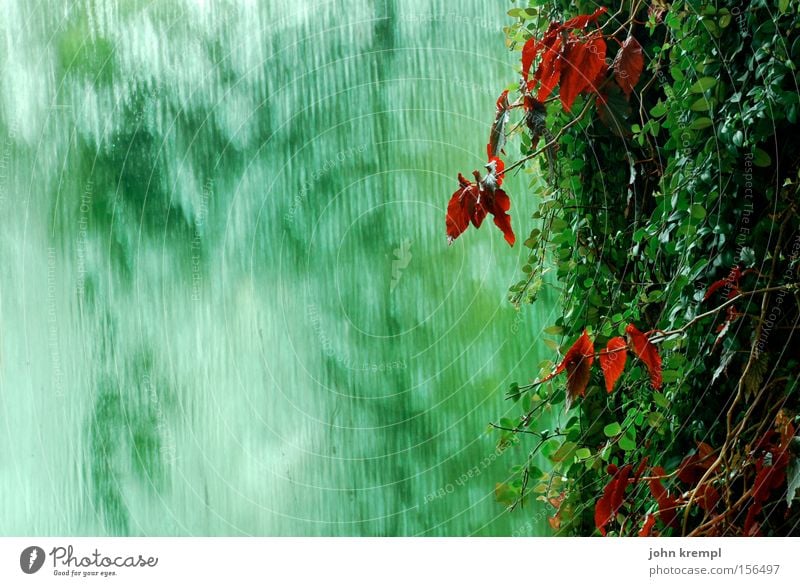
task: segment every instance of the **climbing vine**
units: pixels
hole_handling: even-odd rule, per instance
[[[800,220],[797,211],[800,174],[799,99],[795,64],[800,62],[800,18],[797,5],[784,1],[648,2],[637,0],[599,6],[595,3],[529,0],[508,12],[513,21],[505,30],[509,47],[520,52],[518,78],[500,93],[490,127],[485,172],[473,171],[474,182],[461,175],[447,208],[446,231],[450,243],[490,214],[511,247],[523,229],[527,254],[523,278],[509,289],[509,300],[522,311],[547,287],[559,292],[560,317],[541,332],[528,332],[531,344],[546,343],[553,358],[531,368],[530,381],[511,384],[506,397],[520,406],[519,415],[494,424],[500,445],[519,440],[528,454],[496,488],[496,499],[517,514],[534,498],[548,508],[553,533],[587,535],[794,535],[800,531],[800,451],[797,374],[800,363]],[[511,215],[513,197],[537,197],[538,207],[530,220]],[[502,180],[514,171],[528,176],[529,194],[506,194]]]

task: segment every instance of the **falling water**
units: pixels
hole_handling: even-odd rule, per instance
[[[507,384],[534,376],[540,359],[535,338],[546,315],[537,306],[518,313],[506,302],[506,290],[519,276],[533,198],[521,177],[509,178],[518,244],[511,250],[490,222],[447,247],[443,214],[458,171],[468,172],[480,165],[496,96],[513,79],[514,55],[504,47],[505,3],[471,0],[447,5],[419,0],[146,0],[5,0],[0,7],[0,479],[2,533],[61,535],[421,535],[537,534],[546,523],[536,504],[508,515],[494,499],[494,487],[526,453],[519,445],[498,455],[486,424],[518,409],[503,399]]]

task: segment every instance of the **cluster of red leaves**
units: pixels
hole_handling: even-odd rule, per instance
[[[744,534],[748,536],[761,536],[761,527],[758,518],[762,511],[764,504],[774,497],[774,491],[783,487],[787,480],[786,471],[790,461],[790,444],[795,435],[795,428],[789,420],[779,413],[776,429],[770,430],[762,436],[756,444],[754,451],[755,458],[755,476],[752,487],[752,502],[748,508],[744,524]]]
[[[662,361],[657,349],[646,334],[639,331],[632,323],[626,327],[627,339],[618,336],[610,339],[607,343],[605,349],[597,354],[604,377],[607,392],[611,393],[625,366],[628,348],[644,363],[648,370],[652,386],[658,390],[662,385]],[[567,410],[577,396],[584,396],[590,379],[590,373],[595,357],[594,345],[585,330],[567,352],[562,360],[551,374],[538,382],[545,382],[565,371],[567,372]]]
[[[696,453],[687,456],[683,459],[677,471],[677,478],[690,487],[694,487],[695,495],[695,501],[701,509],[707,512],[713,511],[720,499],[720,495],[714,486],[708,482],[698,485],[705,473],[714,461],[713,455],[715,451],[710,445],[704,442],[699,442]]]
[[[446,220],[446,231],[450,244],[472,224],[478,229],[487,214],[492,214],[495,224],[503,233],[505,240],[513,247],[515,238],[508,213],[511,203],[509,197],[500,187],[503,174],[503,164],[500,159],[506,140],[506,128],[511,108],[522,106],[525,112],[525,121],[530,133],[532,148],[535,148],[544,130],[546,114],[544,102],[558,86],[563,110],[570,111],[575,100],[580,94],[598,94],[601,103],[605,102],[604,88],[607,83],[616,83],[628,98],[641,75],[644,64],[641,47],[634,37],[629,37],[622,43],[610,68],[606,62],[607,40],[598,26],[598,19],[608,11],[604,6],[591,14],[577,16],[563,23],[551,22],[542,39],[531,37],[522,48],[522,70],[525,81],[521,89],[522,100],[514,104],[509,103],[507,90],[502,92],[496,103],[496,112],[487,145],[488,162],[486,175],[482,178],[478,171],[473,171],[475,184],[458,174],[459,187],[449,201]],[[538,65],[532,77],[529,72],[538,58]],[[591,24],[595,29],[587,32]],[[537,87],[536,97],[532,94]]]
[[[624,503],[627,487],[646,479],[653,497],[656,501],[658,506],[658,517],[666,527],[676,527],[677,509],[683,504],[681,500],[673,496],[663,485],[661,479],[667,476],[663,468],[657,466],[650,469],[650,476],[644,479],[643,475],[647,464],[647,457],[638,466],[635,473],[631,474],[634,468],[630,463],[618,468],[612,464],[607,469],[612,476],[595,505],[595,527],[605,537],[607,530],[607,525],[613,520]],[[641,528],[638,533],[639,536],[652,536],[656,518],[654,514],[647,514]]]
[[[596,93],[604,100],[602,89],[608,80],[609,68],[605,61],[607,49],[606,39],[599,28],[586,32],[589,25],[597,25],[600,17],[608,11],[604,6],[589,15],[580,15],[561,23],[553,21],[541,39],[531,38],[524,45],[522,51],[522,72],[529,93],[538,87],[535,100],[542,102],[547,99],[557,85],[562,106],[565,111],[570,111],[577,95]],[[628,97],[640,78],[644,63],[641,47],[634,37],[628,37],[622,44],[612,64],[613,78]],[[539,63],[532,77],[529,72],[538,57]]]
[[[486,165],[487,173],[483,178],[477,170],[473,171],[475,183],[467,180],[460,172],[458,176],[459,189],[452,195],[447,207],[446,228],[449,244],[457,238],[472,224],[475,228],[479,228],[487,214],[492,214],[495,224],[503,233],[505,239],[511,247],[516,239],[511,226],[511,219],[508,213],[511,205],[510,198],[500,186],[502,185],[505,165],[499,157],[505,143],[505,128],[510,108],[507,89],[499,97],[496,104],[497,110],[487,146],[488,163]]]
[[[446,221],[447,236],[450,243],[465,231],[471,222],[476,228],[480,227],[487,214],[491,214],[497,227],[503,232],[505,239],[512,247],[516,239],[511,226],[511,219],[507,212],[510,208],[510,199],[501,187],[503,166],[502,160],[493,156],[487,166],[488,172],[483,178],[477,170],[473,172],[476,182],[472,183],[459,173],[458,178],[459,188],[452,196],[448,205]]]
[[[628,486],[638,482],[646,466],[646,457],[631,477],[633,467],[630,463],[619,468],[613,464],[608,465],[607,472],[613,476],[603,490],[603,494],[596,503],[595,510],[595,525],[601,535],[606,536],[606,527],[616,516],[619,510],[625,501],[625,494]]]
[[[656,516],[665,527],[677,528],[677,511],[688,504],[687,495],[694,493],[694,501],[705,513],[715,513],[722,497],[710,481],[702,481],[715,459],[716,449],[704,442],[699,442],[695,452],[685,457],[675,472],[669,474],[660,466],[651,467],[648,478],[642,476],[647,460],[641,462],[633,475],[633,465],[627,464],[619,468],[611,464],[607,472],[612,476],[595,505],[595,526],[602,535],[606,535],[608,524],[616,518],[617,514],[626,501],[626,491],[628,486],[647,480],[650,492],[658,507],[656,513],[646,515],[638,536],[654,536]],[[754,475],[749,492],[751,497],[742,529],[745,536],[761,536],[761,525],[758,519],[766,503],[782,495],[787,479],[787,471],[790,461],[790,444],[797,433],[789,417],[781,410],[776,419],[775,428],[765,433],[756,443],[752,450]],[[672,494],[661,481],[673,476],[688,487],[685,493]]]

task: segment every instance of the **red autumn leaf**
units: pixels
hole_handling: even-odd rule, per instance
[[[615,469],[610,466],[608,472],[614,475],[604,489],[602,497],[596,502],[594,519],[597,530],[604,536],[606,535],[606,526],[614,517],[624,501],[625,491],[628,485],[628,477],[633,467],[629,464],[619,469]]]
[[[507,213],[511,205],[509,197],[499,186],[502,181],[502,175],[498,175],[503,169],[502,161],[496,158],[487,165],[489,172],[483,180],[477,170],[473,172],[479,187],[479,204],[484,210],[484,216],[487,212],[493,215],[495,225],[503,232],[505,239],[511,247],[516,241],[511,225],[511,218]]]
[[[637,357],[645,363],[649,373],[652,386],[656,389],[660,389],[663,381],[662,376],[662,361],[657,349],[650,341],[648,337],[637,329],[633,324],[629,324],[626,329],[633,350]]]
[[[592,84],[605,65],[606,44],[601,34],[595,34],[585,41],[581,41],[575,36],[571,35],[563,52],[561,60],[561,70],[559,95],[565,111],[570,111],[576,97],[587,88],[596,89]]]
[[[585,391],[590,379],[590,369],[594,359],[594,346],[585,329],[582,334],[570,348],[552,376],[556,375],[565,370],[567,371],[567,392],[566,405],[568,410],[572,402],[578,395],[585,396]]]
[[[695,485],[702,477],[707,469],[713,462],[712,456],[714,449],[708,444],[704,442],[699,442],[697,452],[684,458],[679,466],[677,476],[683,482],[690,485]]]
[[[600,365],[604,375],[605,383],[607,392],[611,393],[617,380],[621,375],[624,369],[627,357],[627,342],[621,337],[615,337],[609,340],[604,351],[600,353],[599,358]]]
[[[561,523],[560,513],[558,513],[552,517],[548,517],[548,521],[551,527],[554,531],[558,531],[560,529]]]
[[[646,517],[642,527],[638,534],[639,537],[648,537],[652,535],[652,530],[655,524],[656,519],[653,514],[648,514]]]
[[[562,27],[560,23],[556,22],[551,22],[547,30],[541,40],[534,38],[528,39],[524,45],[522,51],[522,73],[525,80],[528,81],[531,66],[539,54],[545,52],[559,41]]]
[[[564,23],[563,28],[568,30],[573,29],[583,29],[591,23],[596,23],[600,16],[607,12],[607,7],[600,7],[593,13],[589,15],[579,15],[568,20]]]
[[[467,228],[471,220],[478,227],[482,220],[481,212],[476,214],[476,208],[479,196],[479,192],[478,187],[466,179],[459,173],[458,177],[459,189],[453,193],[448,205],[446,220],[446,227],[448,239],[450,243],[460,236]]]
[[[503,149],[506,141],[505,129],[509,116],[508,90],[504,90],[496,102],[496,112],[495,119],[491,127],[489,141],[487,145],[487,156],[491,159],[498,156]]]
[[[560,43],[556,43],[555,46],[546,49],[541,62],[535,75],[534,81],[540,82],[540,87],[537,96],[538,102],[544,102],[549,96],[559,81],[561,73],[563,60],[561,56],[561,50]]]
[[[718,491],[709,483],[707,482],[697,487],[695,494],[695,500],[700,507],[707,512],[713,511],[720,498]]]
[[[644,64],[644,60],[641,47],[638,41],[630,35],[623,43],[614,60],[613,67],[615,78],[618,84],[627,97],[629,96],[635,86],[638,82],[642,72]]]
[[[753,486],[753,501],[762,502],[769,500],[772,491],[782,487],[786,479],[785,469],[788,462],[788,458],[783,459],[779,458],[776,462],[773,452],[773,463],[770,465],[765,465],[765,459],[763,456],[756,461],[756,468],[757,472]]]
[[[726,299],[731,299],[740,293],[739,287],[739,283],[744,273],[742,271],[738,266],[735,266],[725,278],[714,282],[708,289],[703,298],[704,301],[708,299],[718,290],[724,287],[727,289]]]
[[[676,521],[678,501],[670,495],[668,491],[664,488],[660,479],[656,478],[652,478],[648,481],[650,490],[658,505],[659,509],[658,514],[663,524],[669,527],[673,527]],[[655,467],[652,471],[653,476],[665,476],[665,471],[660,467]]]
[[[521,52],[522,66],[522,74],[525,80],[528,81],[529,72],[533,62],[538,52],[538,47],[539,43],[538,39],[531,37],[525,43]]]
[[[460,236],[468,227],[470,222],[478,229],[489,212],[493,215],[495,224],[503,233],[505,239],[512,247],[516,239],[511,226],[511,217],[507,214],[511,204],[508,196],[499,186],[502,182],[503,162],[494,156],[487,166],[489,172],[483,179],[477,171],[472,172],[477,180],[474,184],[458,174],[459,188],[452,196],[448,204],[446,223],[447,236],[450,243]]]

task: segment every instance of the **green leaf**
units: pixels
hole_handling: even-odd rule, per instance
[[[690,127],[691,129],[698,130],[704,129],[712,125],[713,123],[711,119],[707,117],[702,117],[693,121]]]
[[[768,153],[763,150],[759,148],[756,148],[754,153],[753,164],[759,167],[769,167],[771,164],[771,158]]]
[[[580,448],[576,450],[575,455],[578,460],[585,460],[591,457],[591,451],[587,448],[583,447],[585,448]]]
[[[705,209],[702,205],[698,204],[693,204],[690,209],[690,213],[693,218],[697,220],[701,220],[706,217],[706,213]]]
[[[621,431],[621,426],[618,422],[614,422],[605,426],[603,430],[605,436],[611,438],[617,436]]]
[[[577,444],[570,441],[565,441],[559,448],[550,458],[555,462],[562,462],[572,458],[575,453],[577,448]]]
[[[650,114],[651,116],[657,118],[662,116],[667,113],[667,108],[665,104],[661,101],[660,101],[651,109]]]
[[[634,427],[629,427],[626,431],[624,435],[620,438],[619,443],[620,448],[627,452],[628,451],[632,451],[636,449],[636,431]]]
[[[659,392],[653,392],[653,399],[657,406],[661,407],[666,409],[669,408],[669,402],[665,395]]]
[[[554,335],[559,335],[563,333],[563,328],[560,326],[553,325],[555,326],[550,326],[544,329],[543,332],[547,334]]]
[[[712,77],[702,77],[690,87],[689,92],[692,93],[701,93],[705,91],[714,87],[717,82],[716,78]]]

